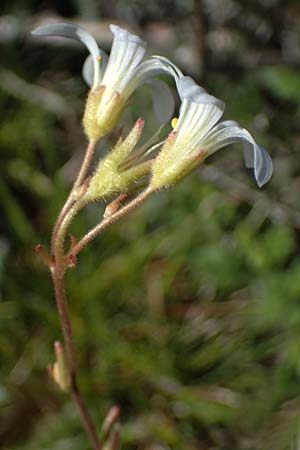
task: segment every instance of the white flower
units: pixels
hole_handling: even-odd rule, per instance
[[[146,49],[146,43],[139,37],[116,25],[109,25],[114,37],[109,59],[98,46],[92,35],[84,29],[76,25],[65,23],[51,23],[40,27],[33,31],[33,35],[48,36],[60,36],[81,41],[91,53],[83,65],[83,76],[85,80],[91,87],[90,97],[88,101],[84,122],[86,128],[91,128],[91,131],[87,130],[87,134],[94,134],[97,139],[111,130],[115,124],[128,99],[138,86],[144,83],[148,83],[152,89],[152,94],[155,111],[161,124],[166,123],[172,115],[174,107],[173,97],[167,85],[162,80],[152,80],[154,76],[164,73],[170,74],[176,79],[182,76],[182,72],[166,58],[155,56],[143,60]]]
[[[171,185],[178,181],[210,155],[225,146],[238,141],[243,141],[243,150],[246,167],[254,169],[254,175],[259,187],[263,186],[270,178],[272,174],[272,162],[268,153],[256,143],[248,131],[242,128],[237,122],[231,121],[218,122],[223,114],[225,106],[222,101],[210,95],[195,83],[191,77],[182,77],[177,80],[177,89],[182,101],[179,118],[162,149],[155,161],[152,169],[153,173],[151,183],[152,187],[157,189]]]

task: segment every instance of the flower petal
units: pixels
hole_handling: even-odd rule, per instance
[[[153,105],[155,113],[159,122],[159,125],[163,125],[168,122],[171,118],[173,114],[175,106],[174,98],[170,89],[164,81],[155,79],[147,82],[150,85],[151,89]]]
[[[32,32],[33,35],[46,36],[59,36],[72,39],[81,41],[88,49],[93,57],[96,58],[99,56],[99,49],[97,43],[94,38],[89,32],[77,25],[72,24],[68,23],[59,22],[55,23],[50,23],[39,27]]]
[[[222,114],[224,112],[225,106],[224,102],[214,96],[210,95],[201,87],[189,76],[184,76],[177,79],[177,87],[179,96],[183,100],[187,100],[191,102],[202,104],[212,104],[218,107],[218,109],[222,110]]]
[[[139,85],[153,77],[157,75],[164,74],[168,74],[172,76],[175,80],[178,78],[183,77],[181,70],[167,58],[160,56],[151,56],[146,60],[141,63],[138,67],[134,75],[134,81],[135,85]]]
[[[94,70],[95,66],[94,65],[93,56],[89,55],[86,59],[83,65],[82,72],[83,77],[88,86],[92,86],[94,78]],[[100,49],[99,51],[101,57],[100,61],[96,61],[98,62],[98,66],[99,74],[98,84],[101,83],[102,78],[107,64],[108,57],[106,53]]]
[[[136,68],[140,63],[144,56],[146,49],[146,42],[137,36],[128,32],[128,31],[112,24],[110,28],[114,36],[114,38],[110,55],[106,69],[102,80],[102,84],[108,87],[112,91],[118,91],[121,95],[126,88]]]
[[[157,56],[152,56],[139,64],[136,68],[131,78],[128,82],[126,90],[129,97],[141,84],[146,83],[154,77],[158,75],[165,74],[171,75],[176,81],[179,77],[183,75],[179,68],[168,59],[163,57]]]
[[[205,89],[204,89],[197,84],[191,77],[187,76],[184,76],[178,79],[177,85],[178,93],[181,99],[186,99],[190,101],[197,102],[199,102],[198,101],[202,94],[206,93]]]
[[[39,27],[32,32],[33,35],[44,36],[59,36],[71,39],[78,40],[84,44],[92,55],[94,64],[94,85],[98,85],[98,74],[100,50],[99,49],[96,41],[90,33],[80,26],[68,23],[58,22],[56,23],[50,23]]]
[[[261,187],[268,182],[272,175],[273,170],[272,161],[268,153],[256,143],[249,132],[241,127],[237,122],[231,121],[224,121],[215,126],[206,136],[201,144],[205,149],[207,157],[208,156],[227,145],[237,142],[242,141],[244,146],[243,150],[244,152],[245,165],[249,168],[254,168],[254,173],[258,186]]]
[[[213,96],[208,94],[205,90],[196,84],[192,78],[188,77],[182,77],[177,80],[177,88],[182,101],[179,118],[173,131],[178,132],[178,139],[182,136],[188,137],[189,148],[198,147],[207,133],[211,130],[221,117],[225,108],[225,104],[220,100]]]

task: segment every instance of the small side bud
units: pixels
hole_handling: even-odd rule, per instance
[[[123,141],[115,146],[110,155],[110,156],[119,166],[132,151],[135,147],[141,137],[143,130],[145,122],[142,118],[138,118],[135,123],[133,127],[129,133]]]
[[[114,214],[116,212],[117,212],[121,205],[124,199],[125,200],[127,196],[127,194],[122,194],[120,195],[110,203],[109,203],[105,209],[103,216],[105,218],[107,218]]]
[[[119,417],[120,413],[120,409],[117,405],[113,405],[110,409],[108,413],[105,418],[105,419],[101,428],[101,434],[103,441],[105,441],[109,435],[112,429]]]
[[[45,250],[41,244],[37,244],[34,249],[37,254],[42,258],[42,260],[46,266],[48,266],[49,269],[53,268],[54,264],[54,260],[53,259]]]
[[[62,346],[60,342],[56,341],[54,345],[54,348],[56,356],[56,360],[54,364],[48,366],[48,371],[50,375],[56,383],[60,388],[60,389],[64,391],[68,391],[70,386],[70,382],[65,354]]]
[[[77,259],[75,254],[73,252],[72,254],[72,249],[71,249],[67,256],[67,263],[69,268],[73,268],[75,267],[77,263]]]

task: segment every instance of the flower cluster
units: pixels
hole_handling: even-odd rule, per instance
[[[174,107],[174,100],[168,85],[155,77],[162,74],[169,74],[174,80],[181,103],[178,119],[172,121],[173,129],[163,141],[156,156],[149,159],[149,154],[153,155],[151,144],[136,149],[143,127],[143,121],[139,118],[132,130],[124,141],[120,140],[112,151],[100,161],[86,193],[87,201],[102,198],[128,190],[130,186],[148,173],[151,177],[149,184],[152,190],[157,190],[174,185],[210,155],[223,147],[236,142],[242,142],[246,167],[253,168],[255,178],[259,187],[263,186],[272,176],[272,162],[267,152],[255,142],[249,132],[233,121],[220,121],[224,111],[224,103],[208,93],[169,60],[160,56],[151,56],[145,60],[146,43],[139,37],[116,25],[110,25],[110,29],[114,36],[111,52],[109,57],[101,50],[92,35],[79,26],[63,23],[51,23],[36,29],[33,34],[43,36],[59,36],[79,40],[86,46],[90,53],[83,66],[83,76],[90,88],[82,124],[90,141],[97,141],[113,129],[133,92],[143,83],[147,83],[152,89],[153,105],[161,128],[172,118]]]

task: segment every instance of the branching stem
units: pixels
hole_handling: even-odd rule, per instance
[[[67,267],[67,263],[64,254],[64,243],[67,230],[73,218],[83,205],[78,198],[78,191],[85,179],[96,145],[96,141],[90,141],[86,151],[84,160],[78,175],[67,200],[60,213],[54,227],[52,238],[52,254],[54,263],[51,269],[51,274],[54,287],[56,301],[64,340],[69,375],[70,383],[70,392],[74,402],[77,404],[82,422],[93,449],[94,450],[102,450],[102,444],[99,439],[96,427],[90,414],[83,398],[77,382],[77,377],[76,354],[73,338],[72,328],[69,314],[68,305],[64,284],[64,274]]]
[[[96,146],[97,141],[90,140],[86,150],[85,156],[82,164],[80,170],[69,195],[57,219],[53,229],[52,240],[52,253],[56,252],[55,251],[56,239],[58,231],[62,222],[72,206],[76,197],[76,193],[84,181],[92,159]]]
[[[67,257],[71,255],[76,256],[82,249],[86,245],[93,239],[107,228],[107,227],[132,211],[145,201],[153,192],[153,188],[147,187],[141,194],[135,198],[130,202],[108,217],[103,219],[100,223],[90,230],[70,251]]]
[[[52,238],[52,253],[53,263],[50,267],[59,317],[63,335],[70,383],[70,393],[79,410],[82,423],[92,446],[93,450],[102,450],[103,446],[98,436],[97,429],[89,412],[78,385],[77,380],[77,374],[76,353],[73,339],[73,335],[64,283],[64,275],[71,257],[75,257],[84,246],[95,237],[110,225],[120,218],[129,213],[146,200],[153,191],[149,187],[145,190],[133,200],[109,216],[105,218],[89,232],[65,255],[64,246],[65,238],[69,227],[76,214],[85,204],[84,197],[78,197],[78,189],[80,189],[85,178],[95,147],[95,142],[90,142],[86,154],[83,164],[69,196],[65,204],[60,213],[55,225]]]

